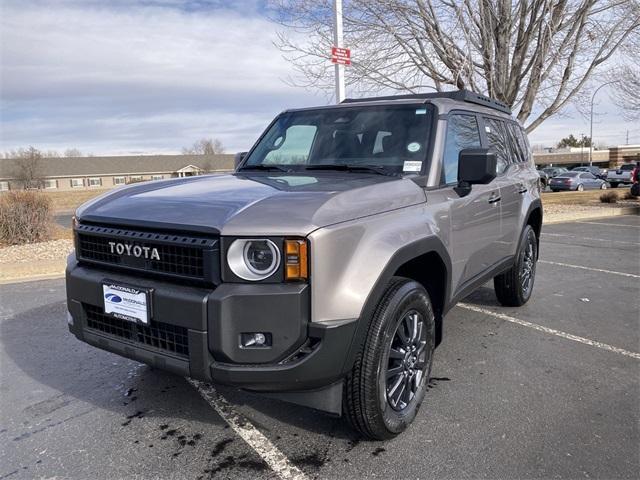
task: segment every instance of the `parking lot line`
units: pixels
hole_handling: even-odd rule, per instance
[[[234,410],[232,406],[209,384],[188,378],[185,379],[189,382],[207,402],[225,421],[261,458],[282,480],[307,480],[308,478],[301,470],[291,463],[287,457],[263,434],[243,416]]]
[[[611,274],[623,276],[633,278],[640,278],[640,275],[633,274],[624,272],[613,271],[609,270],[596,268],[558,262],[549,261],[545,260],[538,260],[538,263],[548,264],[553,265],[571,268],[580,269],[591,271]]]
[[[515,318],[508,315],[465,303],[459,303],[457,306],[468,310],[487,315],[506,321],[523,326],[549,334],[588,345],[601,349],[640,360],[640,353],[633,352],[593,340],[568,333]]]
[[[575,223],[584,224],[600,225],[607,226],[621,227],[634,228],[640,228],[640,225],[631,225],[615,223],[598,222],[584,221],[579,221]]]
[[[599,238],[585,237],[577,235],[567,234],[562,234],[550,233],[543,232],[541,236],[567,237],[570,238],[578,238],[582,240],[594,241],[610,243],[616,243],[624,245],[631,245],[640,246],[640,243],[636,242],[631,242],[615,240],[603,239]]]

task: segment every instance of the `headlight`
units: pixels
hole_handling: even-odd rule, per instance
[[[279,269],[281,258],[280,251],[276,245],[271,240],[265,239],[237,239],[231,245],[228,250],[227,257],[228,265],[233,273],[244,280],[255,281],[266,279]]]

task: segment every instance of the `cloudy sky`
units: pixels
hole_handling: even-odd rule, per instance
[[[247,149],[274,115],[286,108],[322,104],[329,102],[324,92],[312,92],[290,86],[283,80],[294,73],[273,44],[278,27],[268,20],[261,1],[182,0],[0,0],[0,151],[31,145],[44,150],[62,150],[73,147],[96,154],[175,153],[202,137],[219,137],[230,152]],[[603,90],[599,96],[598,116],[594,131],[596,143],[623,144],[628,130],[630,143],[640,143],[640,125],[623,121]],[[569,112],[570,116],[557,117],[546,122],[533,133],[532,143],[550,145],[566,134],[588,134],[588,120]]]

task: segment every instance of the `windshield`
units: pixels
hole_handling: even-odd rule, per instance
[[[311,169],[340,170],[351,169],[391,174],[410,173],[420,173],[426,160],[432,119],[432,107],[425,105],[353,107],[332,108],[284,113],[277,119],[252,151],[241,169],[266,169],[292,171]]]
[[[575,177],[581,172],[567,172],[557,176],[560,178],[564,178]]]

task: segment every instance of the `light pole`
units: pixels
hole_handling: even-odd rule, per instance
[[[342,9],[342,0],[334,0],[334,47],[343,48],[343,32]],[[336,103],[340,103],[345,97],[345,90],[344,65],[335,62],[335,77],[336,99]]]
[[[619,80],[615,80],[613,81],[607,82],[599,86],[594,92],[591,99],[590,118],[590,136],[589,159],[589,166],[592,166],[592,153],[594,141],[593,140],[593,114],[594,100],[596,95],[600,89],[608,85],[619,82]]]

